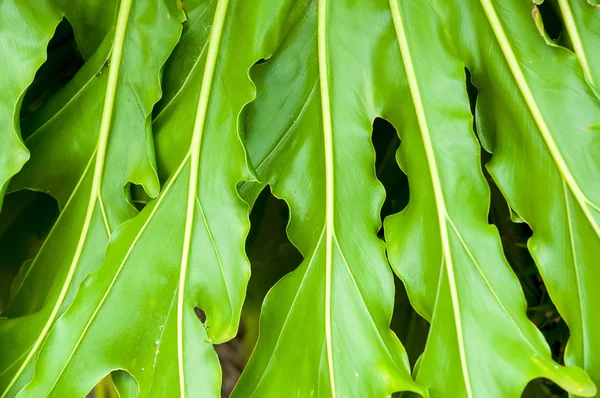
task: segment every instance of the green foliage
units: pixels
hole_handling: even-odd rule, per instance
[[[592,0],[523,1],[519,0],[86,0],[0,0],[0,397],[114,397],[384,397],[398,394],[427,397],[596,397],[600,376],[600,215],[600,7]]]

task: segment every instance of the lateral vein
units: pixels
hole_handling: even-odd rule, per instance
[[[85,218],[73,258],[56,302],[43,328],[24,361],[13,377],[0,398],[5,398],[22,374],[44,342],[54,322],[58,316],[75,274],[87,237],[90,227],[96,203],[101,192],[103,172],[115,100],[127,26],[133,0],[122,0],[120,4],[114,40],[114,46],[110,57],[112,66],[109,71],[106,94],[102,114],[98,141],[96,151],[96,155],[92,185]]]
[[[570,246],[572,254],[574,271],[577,287],[577,295],[579,304],[579,308],[582,326],[582,332],[584,344],[588,343],[586,333],[588,329],[586,313],[585,314],[582,294],[583,290],[581,286],[581,279],[579,267],[579,262],[577,257],[575,241],[575,236],[573,232],[573,227],[572,216],[570,207],[567,186],[563,180],[563,191],[567,216],[568,229],[569,235]],[[585,370],[587,368],[586,363],[587,356],[584,350],[583,353],[583,366]]]
[[[51,390],[54,389],[59,379],[74,356],[83,339],[100,310],[106,301],[122,271],[126,263],[141,237],[159,209],[162,202],[169,192],[190,157],[186,156],[157,199],[149,215],[137,233],[120,263],[113,277],[100,301],[94,310],[79,337],[67,360],[61,369]]]
[[[490,0],[480,0],[482,6],[496,38],[513,76],[547,147],[561,175],[577,201],[588,221],[598,237],[600,238],[600,227],[591,213],[588,204],[591,203],[580,187],[572,174],[557,145],[531,91],[514,52],[494,7]]]

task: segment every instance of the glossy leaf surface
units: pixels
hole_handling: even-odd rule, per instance
[[[600,378],[600,270],[600,129],[599,0],[0,0],[0,203],[8,192],[0,223],[0,398],[113,396],[130,397],[216,397],[233,392],[232,397],[383,397],[395,395],[450,398],[596,396]]]
[[[62,14],[52,1],[42,0],[34,4],[15,0],[0,1],[0,77],[0,150],[0,209],[11,177],[18,172],[30,156],[21,139],[19,116],[20,107],[26,89],[32,81],[35,73],[44,61],[46,57],[46,46],[60,20]]]
[[[249,265],[243,249],[248,227],[248,207],[238,196],[236,186],[239,180],[251,178],[238,131],[238,119],[244,105],[253,99],[254,89],[247,72],[254,62],[270,55],[269,32],[277,22],[276,14],[285,12],[287,4],[273,1],[268,3],[220,0],[195,2],[186,8],[187,20],[179,43],[165,68],[165,96],[157,106],[153,125],[159,156],[159,169],[166,180],[159,196],[150,202],[138,216],[116,231],[109,244],[104,265],[86,280],[70,308],[58,321],[38,359],[35,378],[23,391],[23,396],[79,396],[86,393],[102,378],[114,369],[124,369],[136,379],[139,396],[217,396],[221,377],[218,360],[211,344],[227,341],[235,335],[249,275]]]
[[[504,7],[491,0],[471,1],[467,9],[463,3],[441,3],[440,9],[448,18],[450,26],[478,26],[477,29],[451,30],[460,46],[461,57],[472,74],[472,81],[479,91],[476,113],[477,128],[484,148],[493,154],[488,170],[504,194],[510,206],[534,230],[528,246],[546,284],[549,293],[570,329],[570,339],[565,355],[565,364],[580,366],[587,371],[597,386],[600,382],[600,323],[599,312],[595,309],[600,302],[599,290],[594,285],[600,276],[598,264],[600,253],[600,189],[598,183],[600,175],[600,159],[594,154],[600,146],[600,138],[592,128],[600,122],[600,103],[585,78],[584,71],[573,53],[561,47],[546,44],[531,18],[533,5],[518,1],[507,1]]]
[[[386,220],[385,228],[391,262],[407,285],[408,292],[414,306],[432,324],[428,341],[417,368],[417,381],[429,386],[432,397],[479,396],[494,397],[519,396],[530,379],[541,377],[549,378],[571,392],[591,396],[595,394],[595,386],[580,369],[560,367],[551,360],[550,350],[540,333],[526,317],[526,304],[517,279],[503,255],[497,230],[487,223],[490,193],[480,168],[479,147],[472,129],[472,119],[466,94],[464,65],[452,46],[446,29],[447,23],[437,17],[435,1],[423,7],[409,1],[390,0],[390,6],[407,83],[397,91],[403,106],[395,116],[402,140],[398,155],[400,164],[408,175],[411,192],[410,204],[403,212]]]
[[[370,139],[372,121],[384,111],[385,99],[391,99],[391,93],[383,96],[375,95],[385,87],[385,79],[379,72],[385,61],[374,54],[389,41],[387,4],[380,2],[315,1],[301,7],[286,23],[289,31],[281,48],[268,63],[257,67],[256,76],[259,96],[247,112],[247,130],[248,148],[260,180],[270,184],[275,195],[284,199],[290,206],[289,238],[305,257],[299,268],[286,276],[269,292],[263,305],[258,344],[232,396],[238,397],[289,396],[384,396],[396,391],[409,390],[426,393],[410,379],[406,353],[389,327],[392,308],[393,284],[381,241],[375,236],[380,224],[377,216],[383,200],[383,191],[374,174],[374,153]],[[248,187],[247,196],[252,198],[257,192]]]
[[[44,244],[34,259],[24,265],[12,286],[10,307],[5,314],[8,318],[0,321],[0,337],[2,352],[0,367],[2,396],[14,396],[30,376],[34,363],[56,320],[72,301],[81,281],[101,265],[106,245],[111,232],[136,213],[124,191],[130,182],[141,184],[154,196],[158,193],[158,180],[155,173],[153,150],[148,121],[153,104],[160,98],[159,70],[174,46],[180,31],[180,22],[168,17],[169,13],[178,14],[159,1],[152,4],[123,1],[118,9],[107,8],[104,17],[113,18],[112,27],[95,53],[70,82],[22,125],[29,132],[26,143],[32,154],[32,159],[12,183],[12,189],[28,188],[51,193],[58,201],[62,211]],[[153,44],[152,50],[144,53],[139,49],[148,48],[151,40]],[[129,24],[130,19],[136,21],[133,28]],[[59,163],[65,167],[53,167]]]
[[[585,77],[596,90],[600,90],[600,69],[598,66],[600,63],[600,5],[595,4],[591,1],[583,0],[556,0],[560,12],[570,41],[577,58],[584,72]]]

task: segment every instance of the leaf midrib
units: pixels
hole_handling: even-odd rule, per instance
[[[186,217],[178,288],[177,311],[177,349],[180,391],[181,398],[185,398],[185,383],[183,349],[183,314],[185,283],[191,245],[195,204],[198,188],[199,165],[202,141],[215,68],[219,52],[220,43],[227,11],[229,0],[218,0],[216,8],[211,31],[208,41],[208,51],[200,89],[200,93],[192,136],[190,151],[191,160],[187,201]]]
[[[308,262],[307,267],[293,298],[289,309],[283,323],[279,334],[278,335],[266,366],[255,386],[256,386],[249,398],[253,398],[260,385],[264,379],[273,363],[275,356],[280,345],[281,338],[297,302],[304,285],[312,266],[315,262],[317,253],[325,233],[325,229],[324,227],[319,236],[311,257]]]
[[[142,226],[137,233],[124,256],[116,271],[114,276],[91,316],[80,335],[71,353],[63,366],[52,387],[52,389],[56,386],[62,374],[66,369],[90,327],[95,318],[106,301],[126,263],[134,248],[160,207],[162,202],[170,191],[175,182],[189,160],[189,154],[183,160],[179,167],[167,183],[165,187],[157,199],[153,208]]]
[[[577,201],[586,218],[595,232],[598,238],[600,238],[600,227],[596,222],[587,205],[597,209],[599,207],[591,202],[579,186],[564,158],[553,138],[549,128],[540,110],[524,75],[520,67],[516,56],[495,9],[490,0],[480,0],[481,4],[505,59],[520,91],[544,141],[557,167],[559,172]]]
[[[583,45],[575,21],[571,8],[567,0],[558,0],[559,6],[560,7],[565,25],[573,46],[574,51],[582,67],[585,76],[593,87],[595,84]]]
[[[5,398],[23,373],[45,340],[58,315],[74,277],[87,237],[90,227],[96,203],[101,193],[102,181],[109,134],[110,132],[116,92],[128,21],[133,0],[122,0],[119,9],[116,30],[113,45],[113,51],[110,56],[111,62],[114,66],[109,71],[106,93],[100,126],[100,130],[96,150],[96,156],[90,196],[82,229],[70,267],[56,302],[41,332],[21,365],[7,386],[0,398]]]
[[[389,0],[390,8],[402,59],[407,77],[410,91],[418,122],[425,151],[433,188],[436,205],[444,262],[447,273],[454,317],[462,373],[465,385],[466,393],[469,398],[473,397],[470,377],[468,372],[460,308],[448,233],[447,221],[448,217],[445,201],[438,171],[424,107],[419,88],[410,50],[403,23],[398,0]]]
[[[53,235],[57,229],[57,227],[62,218],[65,214],[71,203],[74,199],[86,176],[93,162],[92,161],[96,155],[96,151],[94,151],[87,164],[73,191],[48,234],[33,259],[32,262],[20,283],[14,290],[13,296],[16,296],[33,270],[36,266],[40,255],[44,250],[47,243],[51,240]],[[110,230],[106,231],[110,234]]]
[[[331,321],[331,296],[333,249],[334,225],[334,176],[333,145],[333,131],[331,117],[331,110],[328,81],[328,66],[326,32],[327,10],[327,0],[319,0],[317,13],[318,23],[317,27],[319,76],[322,112],[325,164],[325,181],[326,185],[325,194],[325,215],[326,219],[325,232],[326,251],[325,266],[325,338],[331,393],[333,398],[337,397],[333,359],[333,351]]]

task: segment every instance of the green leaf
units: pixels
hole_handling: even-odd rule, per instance
[[[182,26],[168,13],[173,12],[162,1],[138,3],[132,8],[132,1],[123,0],[117,13],[109,12],[113,26],[96,52],[69,83],[28,120],[23,120],[23,128],[29,131],[26,143],[32,154],[32,159],[12,182],[12,190],[27,188],[51,193],[59,202],[61,213],[49,236],[32,262],[23,267],[13,286],[11,305],[0,324],[0,343],[3,354],[0,359],[0,375],[1,397],[14,396],[30,378],[35,360],[57,319],[70,304],[81,281],[101,264],[108,239],[113,230],[136,213],[124,191],[130,181],[144,185],[149,193],[156,195],[159,187],[154,168],[153,146],[148,123],[152,106],[160,98],[159,71],[178,38]]]
[[[22,100],[26,90],[32,81],[36,71],[46,59],[46,47],[52,35],[62,16],[60,12],[51,1],[41,0],[34,3],[29,3],[17,0],[3,0],[0,4],[0,69],[2,77],[0,83],[0,209],[11,177],[17,173],[29,158],[29,153],[22,141],[20,132],[19,115]]]
[[[556,0],[563,18],[564,24],[574,51],[588,81],[597,91],[600,90],[600,55],[600,9],[597,4],[593,4],[589,1],[583,0]]]
[[[399,129],[402,140],[398,157],[409,179],[411,200],[404,211],[386,220],[385,232],[392,264],[406,284],[411,301],[418,312],[432,323],[425,351],[419,361],[416,380],[430,388],[431,397],[503,397],[520,395],[529,381],[540,376],[550,379],[569,391],[591,396],[595,394],[595,387],[581,369],[562,367],[552,361],[550,350],[539,331],[525,316],[526,303],[518,281],[505,258],[496,228],[487,224],[490,192],[480,168],[479,145],[472,131],[472,122],[466,90],[464,65],[455,51],[446,27],[457,22],[439,19],[436,1],[425,5],[403,0],[390,0],[394,26],[407,81],[396,92],[403,107],[392,119]]]
[[[411,380],[407,356],[397,338],[389,328],[394,290],[392,276],[386,262],[383,244],[375,234],[381,225],[378,216],[383,200],[383,189],[374,176],[374,153],[370,139],[372,122],[383,110],[383,102],[375,93],[384,92],[386,78],[378,72],[388,60],[375,51],[386,48],[391,42],[383,29],[390,23],[386,2],[321,1],[298,2],[297,7],[282,24],[286,29],[284,44],[272,59],[256,68],[255,76],[259,93],[257,100],[249,106],[246,115],[246,134],[248,150],[260,180],[271,185],[274,195],[285,200],[290,205],[290,221],[287,230],[290,240],[304,256],[302,264],[275,285],[265,298],[261,316],[259,338],[253,354],[232,395],[236,397],[321,396],[355,396],[366,397],[389,396],[395,391],[410,390],[426,395],[426,391]],[[246,187],[245,195],[251,203],[261,187]]]
[[[468,4],[440,2],[439,10],[446,16],[461,57],[472,74],[472,81],[479,91],[476,114],[477,128],[483,145],[493,156],[488,169],[512,208],[534,230],[528,246],[545,282],[548,292],[570,329],[570,339],[565,355],[565,364],[583,367],[596,384],[600,384],[600,313],[596,309],[600,299],[596,283],[600,276],[600,270],[597,265],[600,257],[600,158],[594,155],[600,148],[600,136],[588,127],[597,125],[600,118],[600,103],[585,79],[582,69],[573,53],[563,48],[547,45],[539,35],[531,16],[531,4],[515,0],[508,1],[502,7],[490,0],[473,1]]]
[[[85,280],[71,306],[57,322],[41,352],[35,368],[35,378],[23,391],[23,396],[65,397],[83,396],[101,379],[113,370],[121,369],[132,375],[137,382],[140,396],[218,396],[221,376],[218,359],[211,345],[229,340],[236,333],[249,274],[249,264],[244,252],[244,240],[249,228],[248,207],[237,194],[236,186],[241,179],[251,179],[238,130],[239,118],[243,108],[254,96],[254,87],[248,76],[249,69],[258,59],[269,57],[276,42],[270,33],[278,23],[277,15],[286,13],[289,3],[277,1],[217,0],[186,4],[187,21],[180,41],[165,68],[164,78],[165,96],[157,106],[153,125],[159,157],[159,168],[166,181],[158,197],[150,201],[139,215],[115,231],[109,244],[104,265]]]
[[[228,376],[222,390],[218,345],[235,337],[246,300],[246,316],[255,317],[243,330],[247,344],[258,341],[233,397],[373,397],[397,395],[447,397],[556,396],[564,388],[572,395],[593,396],[600,381],[600,294],[598,290],[600,247],[600,103],[597,65],[597,0],[551,0],[566,29],[558,45],[545,33],[561,30],[542,0],[300,0],[0,0],[1,112],[6,121],[0,129],[0,194],[13,191],[0,218],[1,253],[0,276],[5,291],[0,293],[0,397],[80,397],[110,389],[121,396],[217,396],[233,384]],[[376,170],[371,134],[379,117],[397,127],[401,149],[388,148],[385,162],[397,175],[396,162],[408,177],[394,184]],[[250,266],[244,250],[250,204],[260,213],[259,193],[267,185],[289,205],[288,241],[280,230],[288,218],[275,212],[254,218],[253,239],[245,245],[256,271],[248,293]],[[530,225],[533,235],[525,252],[530,227],[522,224],[519,233],[505,235],[520,249],[503,253],[498,231],[488,223],[492,218],[504,234],[513,227],[508,218]],[[490,216],[490,191],[481,169],[481,146],[491,153],[488,167],[498,189],[494,199],[497,215]],[[44,241],[55,213],[51,202],[18,203],[32,193],[18,190],[40,191],[56,197],[61,214]],[[61,26],[51,43],[68,33],[62,49],[47,48],[52,61],[39,68],[55,25]],[[407,296],[395,294],[390,263],[406,285]],[[410,200],[407,208],[381,225],[380,216]],[[526,289],[528,304],[505,255],[511,260]],[[391,198],[382,211],[384,191],[376,176],[384,179]],[[258,299],[278,280],[266,297],[258,321]],[[386,233],[389,263],[379,234]],[[408,356],[392,329],[409,345]],[[470,109],[476,114],[476,138]]]

